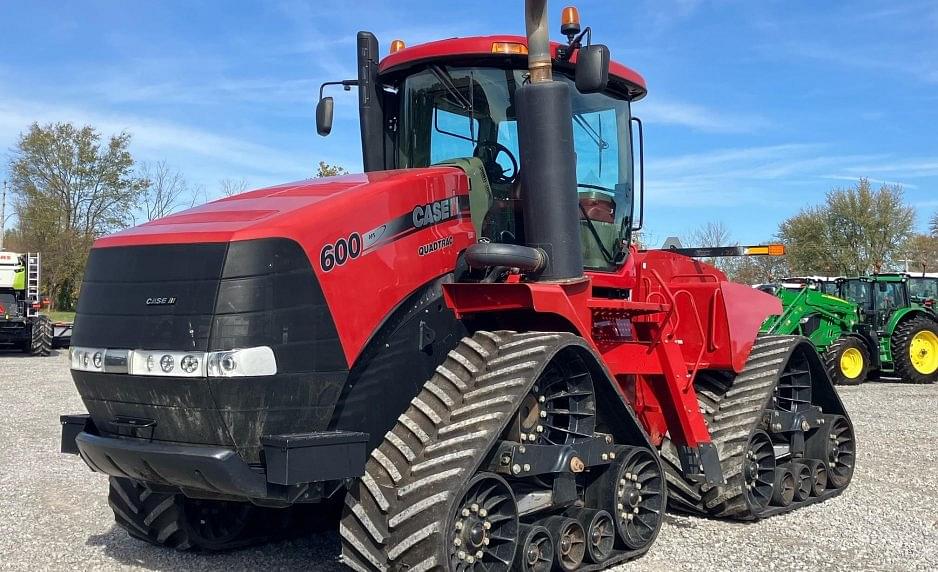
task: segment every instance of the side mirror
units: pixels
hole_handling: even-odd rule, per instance
[[[317,131],[320,136],[328,136],[331,132],[333,124],[334,110],[334,101],[332,97],[324,97],[319,100],[316,111],[316,117]]]
[[[579,48],[577,55],[577,60],[575,74],[575,84],[578,91],[585,94],[601,92],[606,89],[609,79],[610,51],[606,45],[597,44]]]

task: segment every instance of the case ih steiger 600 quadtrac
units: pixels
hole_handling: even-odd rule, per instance
[[[358,88],[365,174],[290,184],[228,198],[98,240],[89,258],[73,339],[72,375],[90,414],[64,417],[63,446],[112,479],[109,499],[118,523],[135,537],[170,547],[223,548],[252,540],[260,522],[311,503],[343,502],[340,529],[344,562],[356,570],[599,569],[644,553],[656,537],[666,504],[701,514],[753,520],[833,497],[851,481],[855,448],[852,425],[811,342],[799,337],[756,337],[765,316],[782,311],[777,298],[727,280],[720,271],[676,254],[630,248],[630,232],[641,223],[641,207],[633,208],[633,138],[640,140],[640,124],[629,107],[646,94],[643,79],[581,33],[573,10],[565,10],[566,44],[548,43],[546,1],[527,1],[528,37],[500,36],[453,39],[400,49],[379,61],[377,40],[368,32],[358,36],[359,78],[344,83]],[[331,104],[325,99],[318,110],[320,132],[331,127]]]

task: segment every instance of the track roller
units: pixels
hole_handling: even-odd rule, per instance
[[[793,502],[797,486],[795,476],[789,466],[779,466],[776,471],[773,489],[772,504],[781,507],[788,507]]]
[[[522,572],[548,572],[552,569],[554,557],[554,544],[550,533],[545,527],[538,525],[527,525],[521,524],[519,530],[519,546],[516,554],[513,568]]]
[[[813,459],[807,462],[811,477],[811,495],[816,497],[821,495],[826,490],[828,482],[828,470],[825,462],[819,460]]]
[[[577,519],[586,531],[586,552],[587,560],[596,564],[602,564],[612,556],[616,538],[615,524],[611,515],[606,510],[580,509],[567,513],[572,517]]]
[[[543,521],[543,526],[550,532],[554,545],[555,560],[556,566],[559,570],[568,571],[576,570],[583,564],[587,550],[586,531],[581,523],[576,519],[557,515],[550,517]]]
[[[796,487],[794,497],[794,502],[803,502],[810,497],[813,489],[813,478],[808,465],[801,463],[792,463],[792,471],[795,481]]]

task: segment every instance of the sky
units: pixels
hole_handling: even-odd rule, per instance
[[[903,185],[907,201],[917,207],[919,230],[938,208],[938,2],[923,0],[812,2],[728,0],[584,0],[577,3],[584,25],[592,26],[594,42],[609,44],[613,58],[643,74],[649,95],[632,108],[645,123],[646,227],[652,241],[687,233],[709,221],[725,223],[735,240],[752,244],[770,239],[784,218],[821,201],[831,188],[853,185],[859,177]],[[450,2],[423,0],[371,1],[98,1],[68,2],[0,0],[0,179],[17,138],[33,122],[68,121],[93,125],[106,135],[128,130],[133,136],[131,148],[137,161],[165,161],[211,197],[219,195],[221,179],[244,179],[249,189],[310,177],[320,161],[338,164],[353,172],[362,170],[355,94],[336,91],[336,124],[329,139],[315,133],[315,106],[321,82],[355,77],[355,32],[373,30],[385,54],[391,39],[401,38],[409,45],[446,37],[524,32],[521,0]],[[554,39],[558,39],[562,3],[550,1]]]

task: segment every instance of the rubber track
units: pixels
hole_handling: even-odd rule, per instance
[[[714,444],[718,451],[726,484],[717,486],[691,482],[684,480],[676,447],[667,440],[662,447],[661,454],[669,489],[669,500],[673,508],[687,512],[712,516],[747,520],[776,514],[797,508],[809,503],[794,505],[778,511],[772,506],[763,515],[753,515],[743,494],[744,486],[741,471],[745,449],[752,432],[761,426],[763,410],[771,404],[772,395],[790,355],[804,339],[797,336],[760,336],[754,344],[744,370],[737,375],[707,372],[700,375],[695,382],[700,407],[708,424]],[[829,498],[841,490],[836,490],[815,498],[815,502]]]
[[[544,368],[558,351],[573,344],[585,346],[581,338],[565,333],[478,332],[471,337],[464,338],[439,367],[368,460],[365,475],[350,488],[340,528],[343,562],[357,571],[402,570],[418,572],[448,568],[447,526],[451,505],[460,499],[465,485],[477,470]]]

